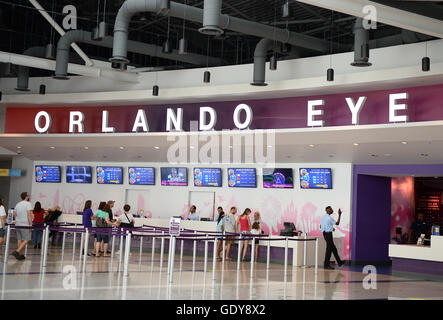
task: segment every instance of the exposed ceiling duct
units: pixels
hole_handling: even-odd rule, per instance
[[[276,43],[274,40],[266,39],[261,39],[256,46],[254,54],[253,75],[253,81],[250,85],[259,86],[266,86],[265,80],[266,68],[266,64],[267,54],[269,50],[275,49]]]
[[[249,35],[255,36],[310,49],[319,52],[328,52],[330,45],[328,41],[278,28],[222,14],[219,16],[221,29],[226,29]],[[119,10],[116,19],[114,27],[114,37],[113,56],[109,61],[118,62],[129,62],[127,58],[127,44],[129,29],[129,24],[132,18],[136,13],[145,12],[153,12],[160,15],[161,4],[161,0],[126,0]],[[169,15],[198,23],[203,23],[203,10],[201,9],[171,1]]]
[[[220,35],[224,33],[223,29],[220,28],[220,21],[222,1],[220,0],[204,0],[203,19],[203,27],[199,29],[200,33],[208,35]]]
[[[29,67],[25,66],[18,66],[17,83],[17,85],[16,90],[21,91],[29,91]],[[31,47],[24,51],[23,54],[24,55],[36,57],[45,57],[46,53],[46,47]]]
[[[354,62],[350,64],[353,66],[362,67],[372,66],[369,62],[369,31],[364,27],[362,18],[357,18],[353,29],[354,33]]]
[[[84,43],[104,47],[113,48],[113,37],[107,37],[100,41],[93,40],[91,32],[79,30],[73,30],[68,32],[62,37],[60,39],[57,45],[57,58],[55,78],[60,79],[67,79],[67,69],[69,58],[70,47],[73,42]],[[174,50],[169,54],[162,52],[162,47],[129,40],[127,44],[129,52],[133,52],[166,59],[179,61],[196,65],[208,65],[212,66],[221,64],[222,60],[218,58],[208,57],[201,55],[190,53],[183,55]]]

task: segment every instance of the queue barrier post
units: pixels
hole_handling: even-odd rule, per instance
[[[255,261],[255,239],[254,235],[250,235],[252,236],[251,245],[251,259],[250,274],[250,278],[253,278],[253,273]]]
[[[10,234],[12,230],[11,225],[9,225],[7,229],[6,242],[4,256],[4,270],[6,270],[6,267],[8,259],[9,252],[10,240]]]
[[[173,281],[174,262],[175,258],[175,252],[176,242],[176,238],[174,235],[172,238],[172,245],[171,258],[170,277],[169,282],[172,283]]]
[[[269,270],[270,266],[270,237],[268,234],[267,250],[267,264],[266,269]]]
[[[216,261],[217,239],[218,238],[214,237],[213,244],[213,261],[212,280],[215,280]]]
[[[80,262],[81,264],[82,258],[82,257],[84,249],[85,237],[85,233],[82,233],[81,236],[80,251],[79,256]]]
[[[207,270],[207,266],[208,250],[208,242],[207,237],[208,239],[208,234],[206,234],[206,239],[203,241],[205,241],[204,262],[204,272],[205,274]]]
[[[64,253],[65,247],[66,233],[67,232],[63,231],[63,235],[62,246],[62,261],[63,263]]]
[[[181,272],[182,268],[183,262],[182,264],[183,256],[184,241],[182,238],[181,242],[180,255],[180,266],[179,268]]]
[[[193,246],[193,265],[192,269],[193,271],[195,270],[196,256],[196,241],[194,237]],[[196,231],[194,231],[194,234],[196,234]]]
[[[119,263],[118,272],[122,271],[121,270],[122,262],[123,254],[124,256],[123,239],[125,230],[122,228],[120,232],[121,232],[120,236],[119,251]]]
[[[167,273],[169,276],[171,269],[170,271],[171,263],[171,259],[172,243],[172,235],[170,235],[169,241],[168,258],[168,264]]]
[[[284,262],[284,278],[286,282],[287,272],[288,255],[288,237],[286,237],[285,251]]]
[[[49,238],[49,226],[46,226],[45,244],[45,247],[43,259],[43,267],[46,267],[47,257],[48,246]]]
[[[225,258],[225,231],[223,231],[222,237],[223,235],[222,250],[222,262],[224,266]]]
[[[74,260],[75,253],[76,243],[76,232],[74,232],[73,237],[72,252],[72,259]],[[75,229],[77,228],[77,224],[75,224]]]
[[[144,236],[140,235],[140,254],[139,252],[140,260],[141,260],[143,248],[143,237]]]
[[[305,268],[307,265],[307,240],[306,242],[307,238],[307,233],[304,233],[304,253],[303,264]]]
[[[124,272],[124,276],[127,277],[128,275],[128,268],[130,251],[131,243],[131,231],[130,233],[127,229],[126,234],[125,253]]]
[[[86,267],[87,255],[88,245],[89,241],[88,240],[89,236],[89,232],[88,228],[86,228],[84,237],[85,241],[83,256],[83,273],[87,272],[86,271]]]
[[[160,261],[160,270],[162,270],[163,261],[164,249],[164,236],[165,232],[163,230],[162,232],[161,244]]]
[[[154,237],[152,239],[152,248],[151,259],[152,263],[154,261],[155,253],[155,241],[156,239],[155,234],[154,232]],[[154,231],[155,233],[155,229],[154,227]]]
[[[41,256],[40,263],[41,269],[43,266],[43,260],[45,247],[46,241],[46,224],[44,224],[43,232],[42,237],[42,248],[40,254]],[[10,229],[11,228],[8,228],[8,232]]]
[[[112,239],[111,250],[111,260],[114,256],[115,252],[115,238],[114,229],[113,231]]]
[[[318,270],[318,238],[316,238],[315,243],[315,274],[317,274]]]
[[[238,243],[237,264],[237,270],[241,269],[240,268],[240,264],[241,248],[242,235],[240,234],[239,240]]]

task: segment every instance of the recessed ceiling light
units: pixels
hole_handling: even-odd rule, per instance
[[[22,147],[21,146],[17,146],[17,149],[21,149]]]
[[[309,147],[311,147],[311,148],[315,146],[316,145],[310,144]]]
[[[274,147],[271,145],[266,146],[269,148],[270,148]]]
[[[122,146],[120,146],[120,150],[123,150],[125,148]]]
[[[194,146],[190,146],[190,149],[194,149],[195,147]]]
[[[154,149],[158,149],[157,150],[161,148],[157,146],[154,146]]]
[[[233,147],[234,146],[230,146],[228,147],[232,149]]]
[[[85,145],[84,149],[87,150],[90,148],[86,146]]]
[[[353,143],[354,146],[359,146],[359,143]]]
[[[55,149],[55,147],[54,146],[50,146],[50,149]]]
[[[400,142],[404,145],[408,144],[408,142],[404,141]]]

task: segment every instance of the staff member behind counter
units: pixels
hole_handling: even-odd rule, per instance
[[[412,243],[417,243],[419,236],[424,233],[426,238],[429,234],[429,227],[424,220],[424,216],[422,212],[417,215],[417,220],[415,220],[412,224],[410,228],[409,235],[409,242]]]
[[[190,213],[187,219],[187,220],[198,221],[200,220],[199,217],[196,212],[196,206],[194,205],[193,204],[190,208]]]

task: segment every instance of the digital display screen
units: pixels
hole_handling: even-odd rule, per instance
[[[67,166],[66,169],[66,182],[69,183],[92,183],[92,171],[90,166]]]
[[[332,174],[330,168],[300,168],[300,187],[303,189],[332,189]]]
[[[35,166],[35,181],[39,183],[60,183],[61,181],[61,171],[60,166],[43,166],[38,165],[40,166]]]
[[[293,170],[290,168],[263,168],[263,184],[264,188],[294,188],[293,177]]]
[[[194,168],[194,186],[203,187],[222,187],[221,170],[220,168]]]
[[[254,168],[229,168],[228,171],[228,186],[231,187],[246,187],[255,188],[256,186],[256,169]]]
[[[169,168],[163,167],[165,168],[161,168],[161,185],[166,186],[187,186],[188,184],[187,173],[187,168]]]
[[[155,185],[155,173],[154,168],[150,167],[129,167],[128,170],[129,184],[132,185]]]
[[[122,175],[123,171],[121,167],[97,167],[96,172],[97,170],[97,183],[100,184],[121,184],[123,183],[123,179]]]

